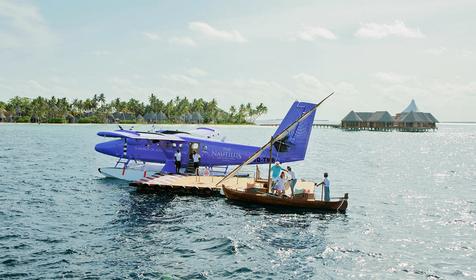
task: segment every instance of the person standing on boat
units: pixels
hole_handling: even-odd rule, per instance
[[[289,177],[288,178],[289,183],[290,185],[292,198],[294,195],[294,188],[297,181],[295,174],[294,170],[293,172],[290,166],[287,166],[287,173]]]
[[[324,174],[324,180],[320,183],[315,185],[315,199],[317,199],[316,195],[317,193],[317,188],[322,185],[323,185],[324,191],[324,200],[326,201],[330,201],[330,182],[328,179],[328,174],[326,171]]]
[[[180,173],[181,163],[181,154],[180,150],[177,149],[176,153],[174,155],[175,161],[176,173],[178,174]]]
[[[276,161],[274,165],[273,165],[271,169],[272,175],[272,181],[275,182],[279,177],[282,171],[287,171],[281,167],[279,161]]]
[[[285,192],[285,187],[286,177],[285,172],[281,172],[280,176],[277,179],[274,188],[276,196],[277,195],[282,196]]]
[[[196,175],[198,170],[199,166],[199,163],[201,158],[200,154],[199,154],[195,151],[194,150],[192,156],[194,167],[194,171]]]

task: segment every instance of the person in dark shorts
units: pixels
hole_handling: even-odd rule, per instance
[[[180,173],[181,163],[181,154],[180,150],[177,150],[175,154],[174,155],[176,171],[177,175],[178,174]]]
[[[199,154],[195,151],[193,151],[192,156],[194,167],[194,171],[196,175],[197,173],[201,157],[200,154]]]

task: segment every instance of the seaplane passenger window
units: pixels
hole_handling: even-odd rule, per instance
[[[207,151],[207,146],[203,146],[202,150],[205,151]]]
[[[193,143],[191,146],[192,149],[195,150],[199,148],[199,144],[197,143]]]

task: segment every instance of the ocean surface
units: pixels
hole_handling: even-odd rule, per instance
[[[361,279],[476,279],[476,125],[441,124],[438,131],[425,133],[375,132],[347,132],[336,129],[317,128],[313,130],[305,161],[292,164],[298,177],[319,181],[323,172],[329,172],[333,196],[349,193],[349,207],[346,214],[295,213],[232,204],[221,198],[178,197],[138,193],[124,181],[103,178],[97,171],[98,167],[111,166],[115,159],[94,152],[94,144],[104,140],[96,135],[96,131],[114,129],[113,125],[22,125],[0,124],[0,279],[47,279],[64,278],[87,279]],[[276,127],[222,126],[218,127],[229,141],[259,145],[266,142]],[[187,129],[193,126],[168,126]],[[135,126],[146,130],[151,126]]]

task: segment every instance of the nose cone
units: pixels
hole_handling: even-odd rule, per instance
[[[122,153],[121,146],[122,141],[120,140],[115,140],[117,141],[112,141],[108,142],[100,143],[95,146],[95,149],[97,152],[112,156],[119,157],[121,154]]]

